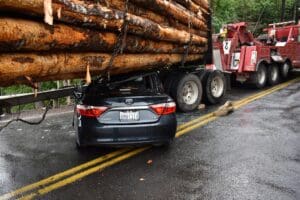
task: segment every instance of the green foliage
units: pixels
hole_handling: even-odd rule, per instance
[[[216,32],[218,32],[222,25],[230,23],[239,22],[243,21],[248,22],[255,24],[259,21],[260,27],[264,27],[268,24],[280,21],[281,17],[281,10],[282,0],[266,0],[260,1],[262,0],[211,0],[212,7],[213,13],[213,25]],[[295,0],[286,0],[285,20],[288,21],[293,20],[293,18],[295,7]]]

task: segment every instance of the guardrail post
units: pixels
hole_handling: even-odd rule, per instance
[[[4,113],[3,109],[4,108],[0,107],[0,120],[2,116],[3,118]]]
[[[59,99],[57,98],[58,99],[54,99],[53,102],[53,108],[59,108],[60,107],[59,103]],[[56,81],[57,89],[60,89],[60,81]]]
[[[71,85],[71,81],[69,80],[65,81],[64,79],[63,83],[63,87],[66,87]],[[66,102],[68,106],[71,105],[71,99],[69,95],[67,98],[66,96]]]
[[[7,114],[12,114],[12,107],[7,106],[5,109]]]
[[[35,109],[40,109],[44,107],[45,107],[44,102],[42,101],[37,101],[39,102],[35,102],[34,105]],[[40,92],[41,84],[42,83],[38,83],[38,92]]]

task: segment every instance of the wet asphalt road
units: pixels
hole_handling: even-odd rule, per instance
[[[153,148],[135,157],[87,177],[79,181],[48,194],[40,199],[281,199],[300,199],[300,82],[248,105],[226,117],[218,119],[199,129],[195,130],[176,140],[169,149]],[[41,126],[28,126],[23,124],[15,123],[0,133],[0,194],[6,193],[23,186],[40,180],[105,154],[114,150],[94,148],[78,153],[74,148],[75,133],[71,126],[72,114],[58,114],[48,118]],[[236,100],[258,91],[240,88],[234,88],[228,99]],[[181,114],[178,117],[181,124],[214,109],[210,107],[206,111],[196,112],[192,114]],[[153,160],[152,164],[147,164],[147,160]]]

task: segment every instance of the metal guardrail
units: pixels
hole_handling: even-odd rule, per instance
[[[75,90],[75,87],[67,87],[69,88],[65,88],[56,90],[47,91],[43,92],[38,92],[36,98],[34,94],[35,93],[17,95],[11,96],[0,96],[0,116],[2,111],[5,108],[10,108],[14,106],[22,105],[32,103],[38,102],[46,100],[58,99],[60,98],[67,97],[72,95],[74,90]]]

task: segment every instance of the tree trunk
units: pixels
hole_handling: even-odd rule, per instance
[[[27,20],[14,19],[10,18],[0,18],[0,52],[31,51],[59,51],[63,50],[66,51],[85,52],[89,51],[102,52],[113,52],[115,46],[118,40],[118,35],[114,33],[95,32],[95,31],[62,25],[55,24],[52,28],[44,24]],[[183,45],[172,43],[152,41],[135,36],[129,35],[125,39],[126,44],[123,52],[132,53],[184,53],[185,51]],[[202,53],[206,50],[205,47],[195,46],[191,46],[189,52],[193,54]]]
[[[281,11],[281,22],[284,22],[285,20],[286,5],[286,0],[282,0]]]
[[[89,6],[85,4],[75,4],[69,0],[55,0],[63,3],[53,3],[53,10],[55,19],[72,24],[79,24],[85,26],[106,30],[119,31],[124,23],[124,12],[107,8],[99,5]],[[150,38],[150,39],[166,41],[184,44],[188,43],[191,40],[190,33],[172,28],[168,27],[163,27],[156,23],[138,16],[127,14],[127,20],[129,24],[128,33],[134,34]],[[0,9],[7,9],[17,11],[22,11],[26,13],[30,12],[43,17],[43,0],[0,0]],[[197,35],[193,35],[192,40],[193,44],[197,44],[201,45],[207,43],[207,38],[202,37]],[[61,18],[58,19],[57,14],[57,10],[61,10]],[[207,29],[203,29],[204,32]]]
[[[195,14],[200,16],[202,15],[206,20],[210,13],[209,7],[205,6],[206,7],[203,7],[197,4],[191,0],[174,0],[178,3],[182,5],[189,10],[193,11]]]
[[[190,10],[196,14],[202,14],[198,12],[201,12],[201,6],[200,6],[196,4],[191,0],[174,0],[178,3],[183,6],[187,9]]]
[[[209,4],[208,0],[191,0],[198,5],[206,10],[209,10]]]
[[[0,57],[0,86],[7,86],[15,84],[26,84],[27,80],[25,76],[31,78],[33,82],[37,82],[55,80],[62,80],[80,78],[84,78],[86,74],[86,70],[88,65],[90,66],[90,71],[93,76],[99,75],[107,70],[109,70],[112,74],[117,74],[126,73],[131,71],[144,70],[166,66],[172,64],[180,63],[182,60],[182,54],[126,54],[118,56],[114,59],[112,66],[108,69],[111,55],[107,54],[87,53],[76,53],[72,54],[68,53],[52,54],[36,54],[30,53],[28,54],[1,54]],[[187,56],[186,61],[195,61],[203,58],[203,55],[191,55]]]
[[[194,28],[202,30],[207,30],[207,27],[205,19],[200,15],[196,15],[190,11],[180,6],[175,2],[168,1],[162,0],[130,0],[130,1],[149,9],[151,9],[156,12],[158,12],[162,15],[164,15],[168,17],[172,17],[185,24],[188,25],[189,23],[190,22]]]
[[[188,32],[190,32],[196,35],[198,35],[202,37],[207,37],[207,33],[206,32],[192,27],[189,29],[187,24],[180,23],[179,21],[156,13],[133,4],[129,2],[128,5],[128,12],[137,16],[139,16],[150,20],[161,25],[161,26],[172,27],[176,29],[181,30]],[[109,8],[111,8],[124,11],[125,9],[125,5],[124,0],[99,0],[100,4]],[[185,0],[178,0],[180,1],[184,1],[185,3]],[[86,0],[84,1],[91,2],[87,0]],[[196,4],[193,5],[197,6]]]

